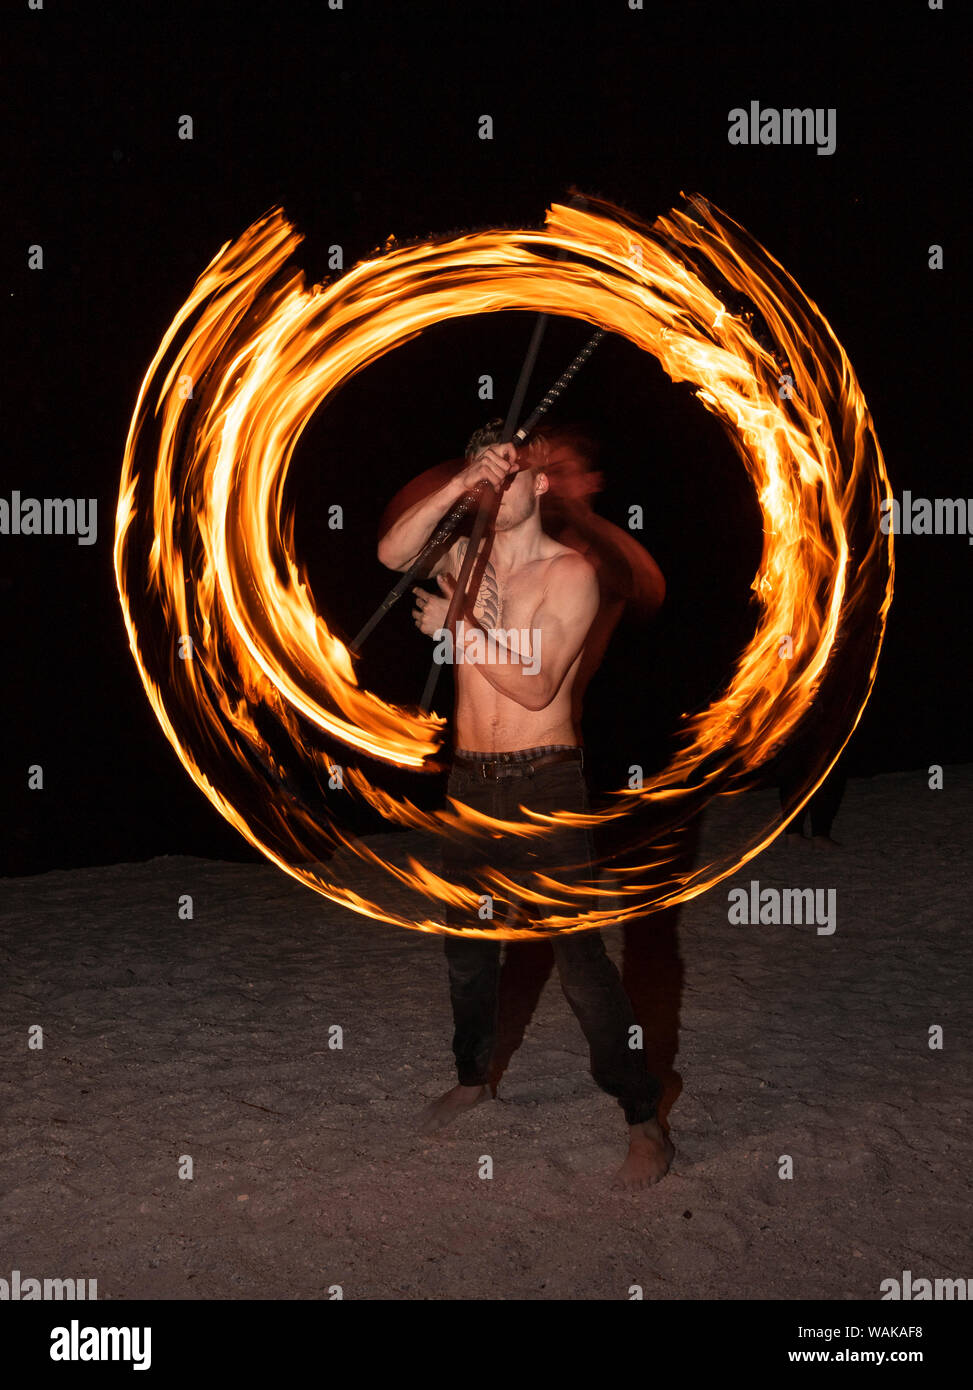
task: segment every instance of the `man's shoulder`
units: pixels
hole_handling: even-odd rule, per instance
[[[548,590],[553,586],[565,587],[574,593],[597,589],[597,571],[584,555],[569,546],[556,543],[556,550],[550,555],[547,583]]]
[[[581,578],[588,574],[595,576],[596,571],[584,554],[572,547],[559,542],[551,541],[552,549],[549,556],[552,568],[556,567],[559,574],[570,575],[575,575]]]

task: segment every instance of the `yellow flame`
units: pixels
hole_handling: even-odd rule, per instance
[[[764,548],[752,586],[760,618],[722,697],[686,721],[671,765],[637,789],[620,789],[608,809],[588,815],[523,813],[521,820],[500,822],[454,801],[451,809],[429,814],[373,785],[359,767],[345,767],[344,795],[357,794],[390,821],[447,838],[501,834],[544,840],[555,827],[629,819],[653,805],[675,829],[713,795],[733,795],[788,740],[818,692],[842,622],[874,620],[861,691],[828,761],[805,789],[804,805],[850,737],[872,688],[893,584],[892,537],[878,528],[879,502],[891,495],[881,451],[851,363],[820,310],[761,246],[704,199],[692,199],[693,215],[675,209],[649,227],[597,199],[586,210],[554,204],[541,231],[492,230],[392,249],[357,265],[334,284],[306,289],[301,272],[281,277],[300,239],[278,208],[220,249],[172,322],[143,380],[125,449],[116,517],[115,569],[129,642],[153,709],[187,771],[226,819],[274,863],[323,895],[363,915],[422,931],[452,931],[440,919],[416,920],[383,908],[311,867],[339,846],[434,903],[471,906],[476,896],[415,861],[398,868],[340,829],[332,808],[312,809],[289,788],[260,718],[271,720],[300,766],[324,776],[357,755],[409,770],[425,767],[440,749],[444,719],[389,703],[358,684],[352,655],[321,614],[293,552],[293,517],[284,510],[284,487],[297,443],[312,414],[350,377],[432,325],[457,316],[522,308],[570,316],[619,334],[657,358],[672,380],[693,382],[700,402],[730,429],[755,489],[764,519]],[[576,909],[521,929],[494,925],[468,934],[529,938],[633,918],[699,895],[760,852],[781,829],[775,823],[729,857],[690,873],[670,872],[676,843],[655,837],[643,865],[611,871],[612,889],[627,905],[611,914],[593,905],[599,886],[535,872],[528,886],[485,868],[481,885],[504,903]],[[777,362],[694,267],[700,265],[759,311],[793,377],[792,398],[780,397]],[[342,744],[340,759],[308,738],[308,728]],[[850,567],[849,529],[867,537]],[[792,660],[779,656],[783,636],[792,640]]]

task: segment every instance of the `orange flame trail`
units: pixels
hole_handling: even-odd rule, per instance
[[[301,239],[277,208],[217,253],[175,318],[145,374],[126,444],[116,517],[115,571],[130,646],[156,716],[185,768],[225,818],[277,866],[328,898],[369,917],[425,932],[451,931],[439,917],[413,918],[381,906],[325,875],[321,865],[339,847],[435,904],[475,902],[475,895],[414,860],[403,870],[340,830],[326,777],[344,763],[344,789],[371,804],[388,820],[445,837],[508,834],[544,839],[554,823],[630,822],[634,837],[651,809],[656,825],[643,865],[609,870],[624,907],[609,914],[598,908],[599,882],[561,882],[553,866],[525,887],[485,869],[481,885],[501,903],[555,904],[559,915],[518,930],[498,924],[465,934],[531,938],[638,917],[699,895],[762,851],[782,828],[775,822],[718,862],[676,873],[672,837],[711,797],[739,794],[794,732],[815,700],[828,702],[832,747],[805,787],[803,807],[850,737],[872,689],[893,586],[892,538],[878,527],[879,504],[892,495],[880,448],[851,363],[823,315],[778,263],[727,216],[699,197],[648,226],[609,204],[589,197],[585,210],[554,203],[541,230],[493,230],[399,247],[357,265],[333,285],[306,288],[302,272],[284,270]],[[454,801],[448,810],[428,814],[371,783],[356,758],[411,770],[425,767],[441,747],[444,719],[389,703],[358,684],[353,657],[322,616],[293,553],[294,517],[285,510],[285,484],[296,445],[313,413],[350,377],[432,325],[453,317],[513,309],[559,313],[617,333],[657,358],[672,380],[696,383],[697,397],[728,429],[756,490],[764,521],[764,550],[752,586],[759,618],[722,696],[684,722],[672,763],[637,790],[621,789],[603,812],[496,822]],[[793,378],[792,397],[780,395],[778,362],[755,338],[748,319],[729,312],[714,284],[747,297],[766,324]],[[295,768],[313,780],[322,805],[314,814],[289,777]]]

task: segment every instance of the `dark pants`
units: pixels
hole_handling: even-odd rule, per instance
[[[601,1088],[619,1101],[629,1125],[654,1118],[663,1086],[646,1068],[642,1050],[629,1045],[636,1019],[617,970],[606,951],[600,929],[556,935],[551,940],[562,989],[589,1043],[592,1077]],[[501,942],[450,935],[444,937],[455,1029],[453,1043],[459,1083],[470,1086],[486,1084],[497,1032]],[[543,872],[565,883],[590,877],[591,838],[586,828],[561,827],[537,841],[514,836],[455,844],[447,840],[443,866],[448,881],[467,884],[481,894],[489,890],[472,876],[487,863],[527,887],[532,887],[531,871]],[[540,811],[588,812],[587,787],[580,762],[562,762],[536,768],[533,772],[488,781],[476,773],[454,767],[449,778],[448,795],[488,815],[511,821],[524,820],[519,805]],[[491,923],[459,908],[446,908],[449,926],[489,928]],[[532,917],[577,914],[579,908],[527,904]]]

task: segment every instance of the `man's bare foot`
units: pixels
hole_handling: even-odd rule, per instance
[[[813,835],[811,842],[815,849],[822,849],[830,852],[841,847],[841,842],[836,841],[829,835]]]
[[[630,1141],[628,1155],[612,1181],[612,1189],[634,1191],[656,1184],[668,1171],[674,1154],[674,1146],[664,1133],[658,1121],[654,1119],[629,1127]]]
[[[451,1123],[460,1113],[473,1107],[488,1095],[488,1089],[485,1085],[475,1086],[457,1085],[425,1107],[420,1116],[419,1127],[422,1133],[432,1133]]]

